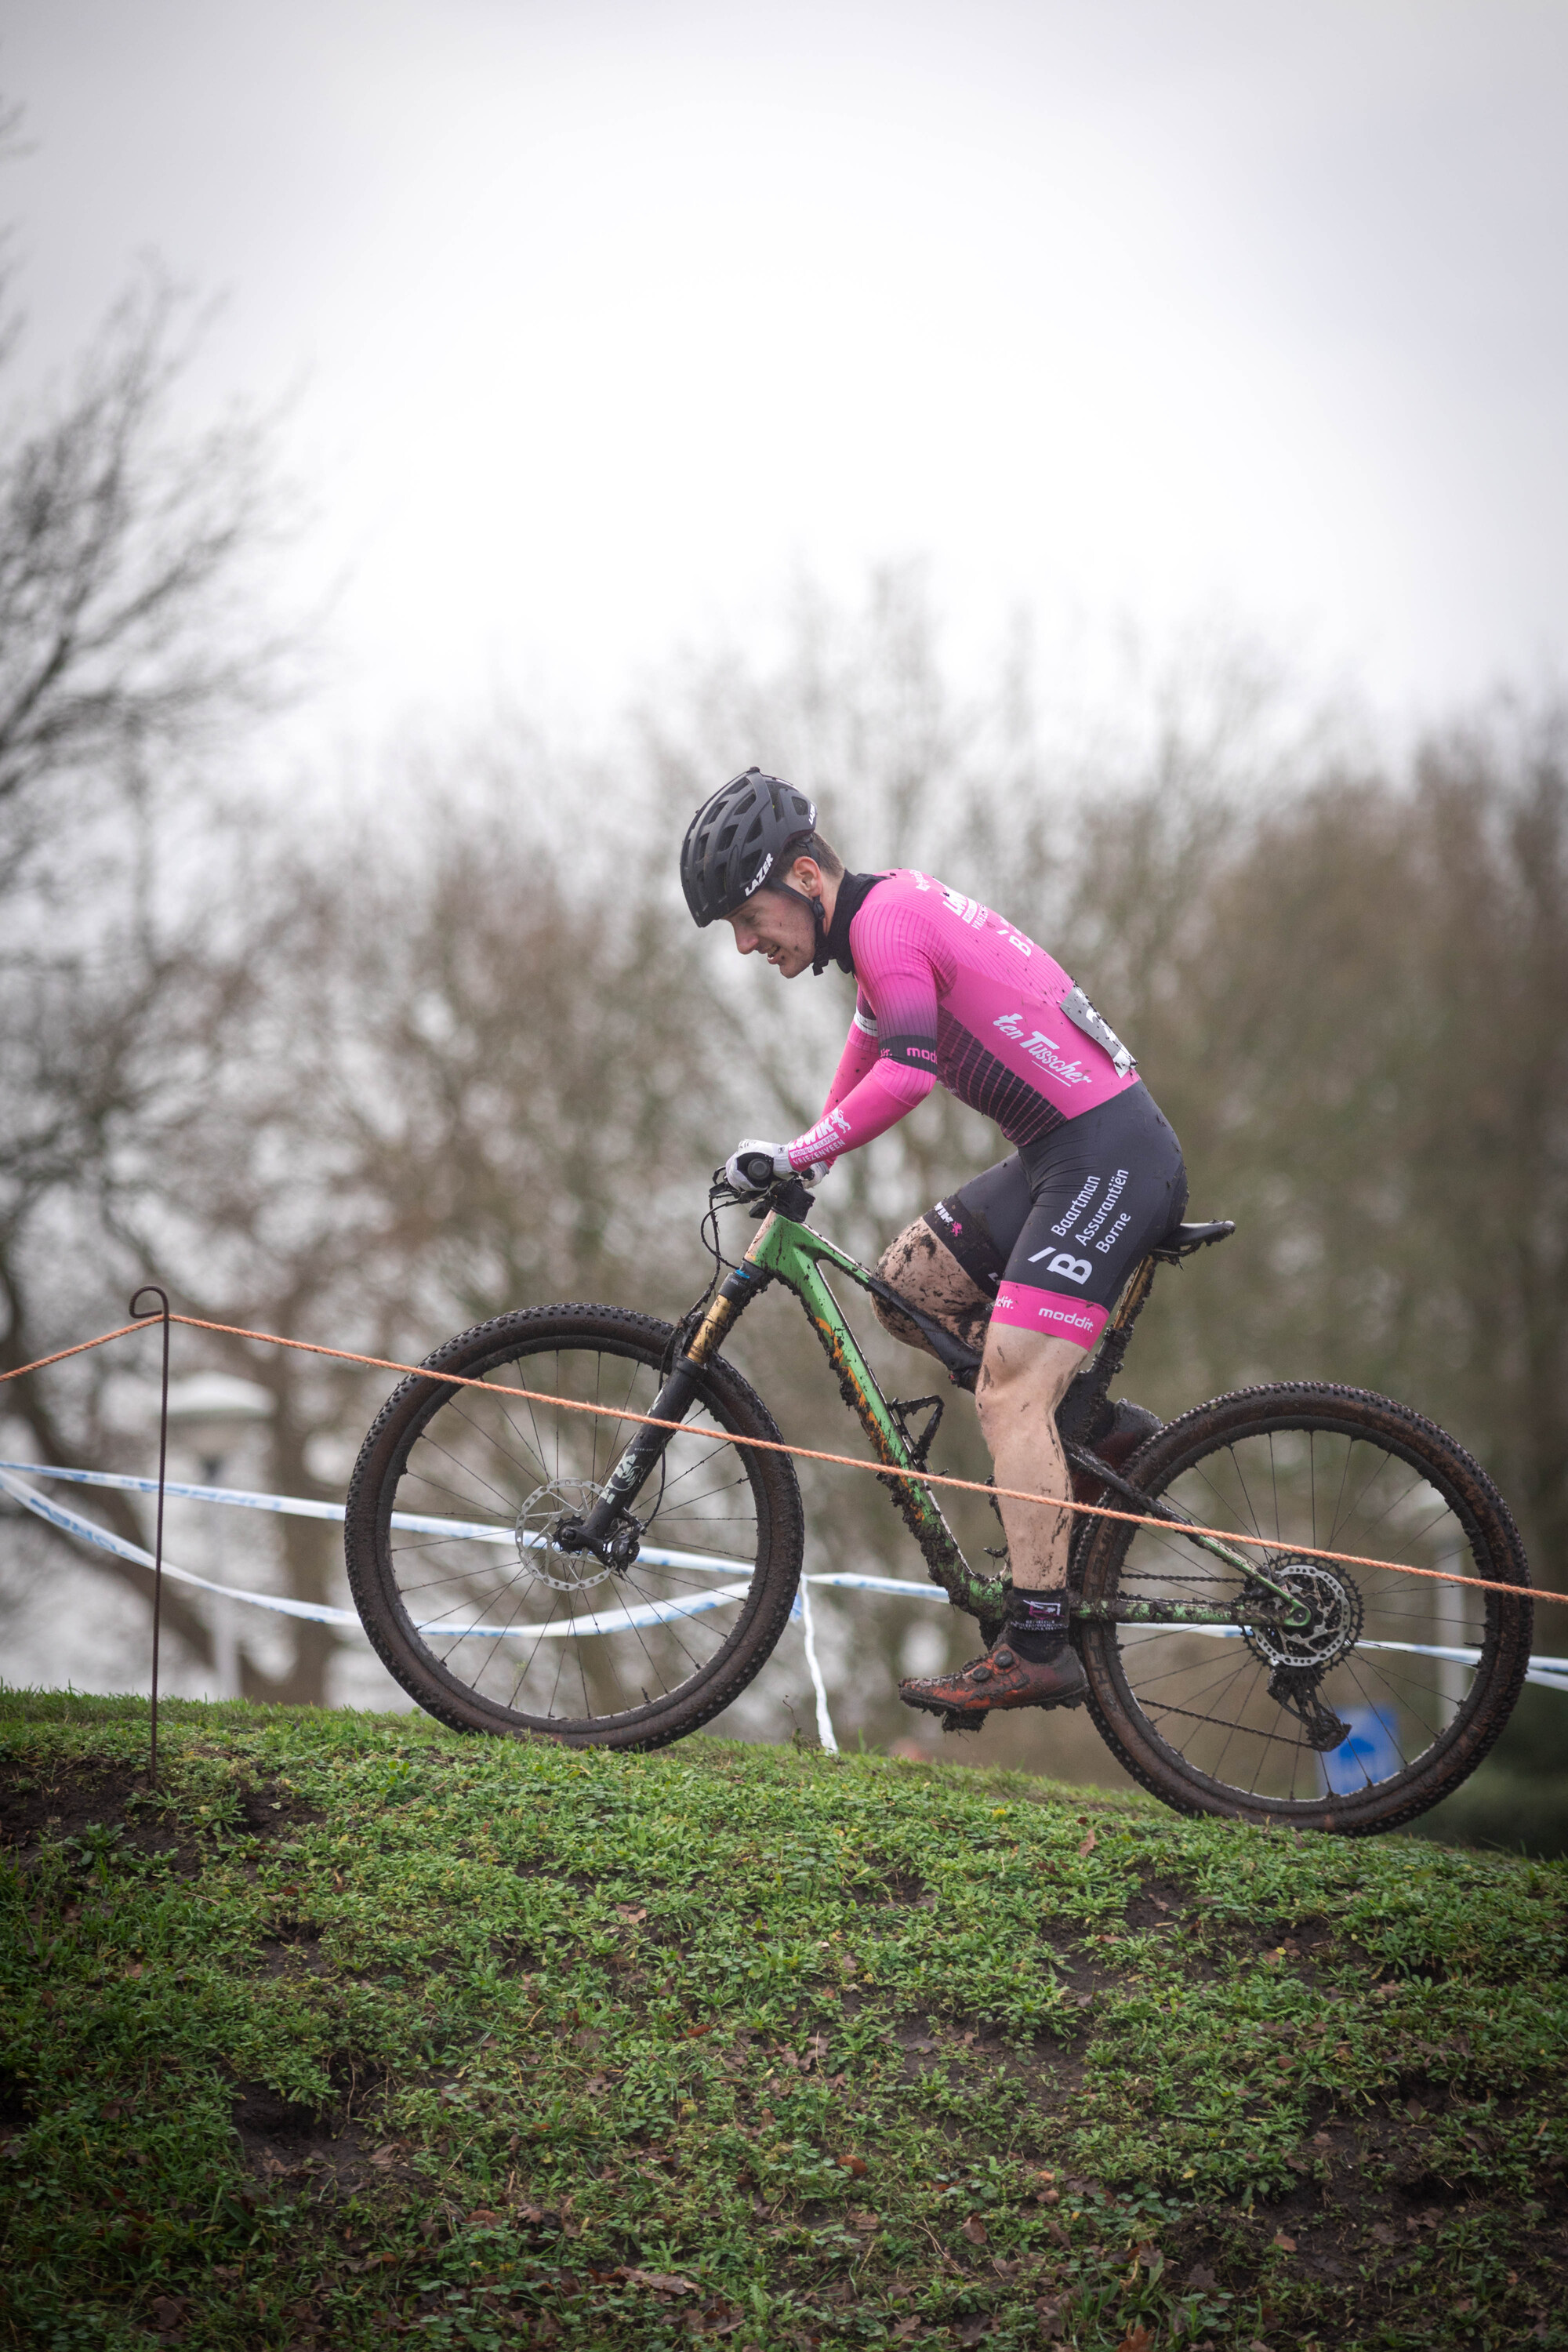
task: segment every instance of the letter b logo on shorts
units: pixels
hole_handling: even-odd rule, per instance
[[[1088,1281],[1093,1270],[1091,1261],[1078,1259],[1068,1254],[1059,1252],[1050,1257],[1046,1268],[1047,1274],[1058,1275],[1081,1286]],[[1046,1251],[1042,1251],[1034,1255],[1029,1263],[1036,1264],[1047,1255]]]

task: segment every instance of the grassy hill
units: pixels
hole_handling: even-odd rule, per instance
[[[677,2346],[1163,2347],[1565,2345],[1565,1867],[1447,1851],[1412,1838],[1361,1845],[1183,1822],[1142,1799],[1092,1798],[1019,1777],[695,1740],[649,1759],[456,1739],[425,1720],[172,1705],[159,1790],[145,1783],[146,1709],[132,1702],[0,1696],[0,1823],[4,1835],[1,2341],[50,2347]]]

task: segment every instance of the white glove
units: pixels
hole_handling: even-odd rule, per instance
[[[734,1191],[741,1193],[762,1191],[778,1178],[796,1173],[808,1187],[821,1182],[832,1163],[824,1160],[797,1171],[793,1168],[784,1147],[756,1139],[742,1139],[725,1164],[725,1180]]]

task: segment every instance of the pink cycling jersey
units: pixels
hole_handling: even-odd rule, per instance
[[[993,1119],[1014,1146],[1026,1146],[1139,1083],[1131,1057],[1059,965],[1037,943],[993,911],[921,873],[900,868],[875,882],[848,925],[847,939],[858,991],[855,1018],[821,1118],[784,1148],[793,1167],[829,1161],[883,1132],[918,1105],[939,1078],[960,1100]]]

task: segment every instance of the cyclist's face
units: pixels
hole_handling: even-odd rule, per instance
[[[797,899],[763,887],[727,919],[734,934],[737,950],[742,955],[760,953],[785,978],[793,978],[812,966],[815,953],[815,925],[809,909]],[[823,878],[814,861],[797,860],[787,879],[807,896],[822,895]]]

